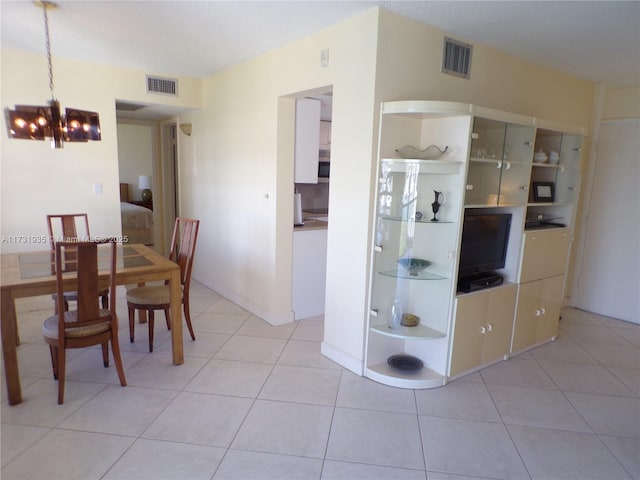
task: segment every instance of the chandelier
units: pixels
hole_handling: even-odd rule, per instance
[[[54,82],[48,18],[48,10],[57,8],[57,4],[50,1],[42,0],[33,2],[38,8],[42,8],[43,12],[48,68],[49,84],[51,98],[45,106],[16,105],[14,110],[7,109],[7,121],[10,138],[37,140],[51,139],[51,146],[56,149],[63,148],[64,142],[86,142],[90,140],[101,140],[101,134],[98,113],[74,108],[65,108],[65,115],[61,115],[60,102],[55,98],[54,89]]]

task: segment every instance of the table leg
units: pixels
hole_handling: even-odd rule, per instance
[[[182,298],[180,278],[180,270],[178,269],[171,272],[170,282],[171,302],[171,335],[173,359],[173,363],[176,365],[180,365],[184,363],[183,339],[182,326]]]
[[[11,406],[22,402],[21,390],[18,366],[16,343],[17,343],[17,319],[15,307],[15,303],[10,291],[2,289],[0,301],[1,303],[0,332],[2,343],[8,401]]]

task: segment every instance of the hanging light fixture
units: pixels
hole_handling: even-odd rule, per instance
[[[33,2],[38,8],[42,8],[43,12],[48,67],[49,85],[51,96],[47,106],[36,106],[16,105],[14,110],[7,109],[7,123],[10,137],[14,138],[34,140],[43,140],[47,137],[51,139],[51,146],[56,149],[63,148],[64,141],[77,142],[85,142],[89,140],[101,140],[101,134],[98,113],[74,108],[66,108],[64,117],[61,113],[60,104],[55,97],[48,17],[48,10],[57,8],[57,4],[50,1],[41,0]]]

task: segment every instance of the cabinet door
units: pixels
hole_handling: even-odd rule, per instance
[[[531,163],[535,132],[535,127],[508,123],[506,126],[505,143],[502,166],[502,175],[500,184],[499,199],[499,205],[526,205],[528,198],[529,184],[529,180],[531,172]]]
[[[332,123],[330,121],[322,120],[320,123],[320,148],[325,150],[329,150],[331,146],[331,127]]]
[[[540,309],[540,300],[542,289],[542,281],[535,281],[525,284],[521,284],[518,288],[518,296],[512,343],[511,348],[511,352],[516,352],[524,349],[536,342],[538,325],[538,319],[541,314]]]
[[[490,291],[488,300],[484,339],[481,360],[481,364],[489,363],[503,357],[509,353],[510,343],[512,334],[514,317],[516,303],[517,285],[510,285],[505,287],[495,289]]]
[[[540,342],[553,337],[557,336],[558,326],[564,286],[564,276],[556,276],[558,277],[547,278],[542,281],[540,303],[543,313],[539,318],[536,334],[536,342]]]
[[[554,229],[552,230],[539,230],[527,232],[524,237],[523,255],[520,278],[520,283],[526,283],[531,281],[554,276],[563,275],[565,271],[570,239],[569,233],[569,229]]]
[[[296,119],[295,123],[296,127],[295,140],[295,168],[294,173],[295,183],[318,183],[319,142],[320,140],[320,124],[321,102],[315,99],[309,99],[305,98],[296,100]]]
[[[470,369],[479,365],[482,353],[483,339],[482,329],[485,323],[486,317],[485,317],[489,300],[488,296],[481,293],[458,297],[456,300],[456,314],[451,361],[450,374],[452,376]]]

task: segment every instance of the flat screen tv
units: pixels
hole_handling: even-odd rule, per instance
[[[511,219],[512,215],[504,213],[479,213],[471,211],[467,211],[464,218],[459,267],[459,277],[481,274],[504,268],[506,259]]]

